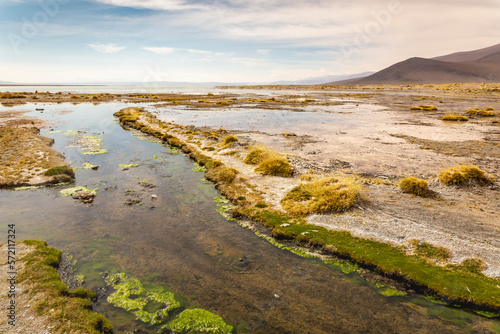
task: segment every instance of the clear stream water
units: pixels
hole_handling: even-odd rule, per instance
[[[97,170],[76,170],[76,184],[99,189],[91,206],[61,195],[58,191],[68,186],[51,187],[24,191],[0,190],[0,212],[3,235],[7,236],[7,224],[16,224],[18,239],[44,239],[52,246],[75,255],[77,272],[86,276],[85,287],[94,289],[105,286],[100,272],[126,273],[141,280],[144,285],[159,286],[174,292],[186,307],[200,307],[213,312],[235,327],[235,332],[249,333],[500,333],[499,323],[463,311],[432,303],[424,298],[386,297],[380,294],[381,290],[363,281],[356,273],[344,274],[339,267],[314,259],[306,259],[276,247],[251,231],[225,219],[218,213],[214,198],[220,195],[213,185],[202,182],[203,174],[193,171],[193,162],[185,155],[173,152],[161,144],[142,140],[132,133],[121,128],[111,114],[130,104],[111,103],[102,105],[82,104],[36,105],[30,104],[13,108],[0,107],[0,111],[29,110],[27,115],[53,121],[55,133],[44,129],[41,134],[55,139],[54,148],[64,154],[74,168],[86,162],[102,166]],[[139,329],[147,333],[155,333],[159,327],[145,325],[129,313],[103,300],[95,309],[109,318],[118,334]],[[102,147],[110,152],[102,155],[83,155],[79,147],[69,147],[81,135],[101,136]],[[122,203],[135,198],[141,199],[142,206],[127,206]],[[123,170],[118,164],[140,164],[137,168]],[[149,190],[139,185],[140,180],[157,186]],[[139,197],[127,196],[125,192],[132,188]],[[70,130],[82,132],[76,136],[65,134]],[[44,107],[43,113],[34,109]]]

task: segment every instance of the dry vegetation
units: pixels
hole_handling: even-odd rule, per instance
[[[415,106],[410,108],[410,110],[414,110],[431,111],[435,111],[439,109],[436,106],[432,105],[418,105],[420,106]]]
[[[447,114],[444,116],[442,118],[443,121],[453,121],[466,122],[470,120],[465,116],[459,114],[453,113],[449,113],[451,114]]]
[[[264,147],[257,147],[250,150],[244,160],[245,163],[253,165],[258,165],[255,171],[264,175],[280,176],[285,177],[291,177],[293,174],[293,169],[289,162],[287,161],[285,157],[272,150],[268,149]]]
[[[283,207],[288,213],[296,215],[305,215],[315,213],[338,213],[343,212],[353,207],[359,200],[361,196],[361,186],[358,182],[351,178],[345,178],[341,180],[334,178],[325,178],[320,180],[308,183],[303,183],[292,189],[283,199],[281,203]]]
[[[410,193],[419,196],[424,196],[428,194],[429,192],[428,185],[427,181],[413,177],[407,177],[400,181],[399,186],[402,191],[406,193]]]
[[[64,162],[63,157],[57,152],[49,147],[53,144],[53,140],[39,135],[39,130],[35,128],[16,127],[10,128],[4,127],[0,127],[0,149],[2,153],[0,157],[0,187],[5,187],[51,183],[68,182],[75,176],[68,172],[56,174],[52,172],[46,174],[48,169],[57,166],[63,166]]]
[[[466,112],[467,114],[480,116],[487,117],[491,117],[495,116],[495,113],[494,108],[490,107],[488,107],[484,109],[475,108],[471,109]]]
[[[490,184],[495,182],[495,178],[491,175],[486,173],[476,166],[470,165],[462,165],[443,170],[438,176],[440,182],[447,185],[453,185],[476,184]]]

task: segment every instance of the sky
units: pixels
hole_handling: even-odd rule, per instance
[[[411,57],[434,57],[458,51],[472,50],[500,43],[500,25],[498,21],[500,1],[495,0],[206,0],[0,0],[0,80],[22,83],[85,83],[138,82],[146,85],[166,81],[260,83],[376,71]]]

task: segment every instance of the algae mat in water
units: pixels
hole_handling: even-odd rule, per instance
[[[131,277],[125,273],[109,274],[105,279],[106,283],[114,288],[115,292],[108,296],[107,301],[115,306],[132,312],[138,320],[154,325],[160,324],[166,322],[169,317],[169,312],[182,306],[180,302],[176,300],[174,293],[166,291],[160,288],[147,288],[136,278]],[[231,333],[233,328],[225,323],[222,318],[206,310],[200,309],[186,309],[175,318],[162,327],[164,329],[170,329],[182,333]],[[153,313],[146,310],[150,303],[158,303],[162,305]]]

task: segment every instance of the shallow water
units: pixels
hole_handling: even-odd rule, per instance
[[[299,135],[312,134],[326,134],[331,133],[332,129],[345,130],[359,129],[363,131],[371,131],[386,122],[386,117],[376,112],[386,108],[370,104],[346,104],[344,105],[322,106],[292,107],[288,106],[282,109],[261,109],[256,107],[218,108],[204,110],[200,109],[190,109],[168,106],[158,106],[150,109],[157,113],[157,117],[163,121],[186,125],[218,127],[239,131],[258,131],[273,134],[281,134],[285,132],[293,132]],[[356,122],[353,122],[353,114],[356,114]]]
[[[86,287],[95,288],[105,286],[100,272],[126,272],[145,283],[172,289],[187,306],[204,308],[219,315],[239,332],[272,333],[492,333],[497,324],[467,313],[431,303],[422,298],[383,297],[375,287],[366,284],[357,274],[344,275],[338,267],[326,265],[319,260],[305,259],[276,247],[235,223],[226,220],[216,212],[214,197],[219,196],[213,185],[202,182],[203,174],[193,171],[193,163],[185,155],[173,153],[161,144],[141,140],[132,132],[123,130],[113,118],[112,113],[128,105],[112,103],[94,106],[90,104],[45,105],[43,113],[35,111],[28,115],[54,121],[55,134],[45,129],[41,134],[55,138],[55,148],[64,154],[74,168],[86,162],[101,166],[97,171],[81,169],[76,171],[76,184],[99,189],[93,205],[86,205],[60,195],[59,190],[65,186],[25,191],[0,190],[0,214],[8,224],[16,224],[18,239],[46,239],[50,245],[72,253],[77,261],[78,273],[86,275]],[[119,334],[139,328],[154,334],[158,328],[144,325],[128,313],[109,304],[104,300],[95,309],[108,317]],[[67,147],[82,135],[102,136],[102,148],[110,150],[108,154],[87,156],[77,147]],[[124,201],[140,198],[143,206],[125,206]],[[118,164],[139,164],[139,167],[124,171]],[[149,190],[139,185],[139,181],[146,181],[157,186]],[[130,197],[124,193],[132,188],[140,197]],[[35,110],[35,105],[27,104],[19,110]],[[69,130],[85,132],[75,135],[68,134]]]

